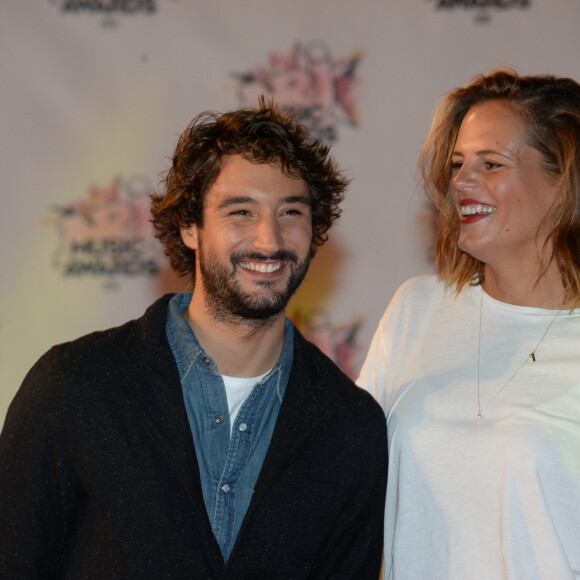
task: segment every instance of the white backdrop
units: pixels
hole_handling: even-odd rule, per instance
[[[511,65],[522,73],[550,73],[580,78],[580,0],[269,0],[3,0],[0,9],[0,167],[2,204],[0,214],[0,421],[30,365],[51,345],[137,317],[161,293],[180,288],[151,241],[146,220],[145,194],[155,187],[182,130],[195,114],[207,109],[225,110],[237,107],[259,89],[306,113],[316,113],[314,128],[333,138],[335,157],[353,179],[340,223],[331,230],[331,241],[318,253],[306,281],[291,304],[290,313],[299,323],[320,308],[331,330],[316,337],[331,342],[344,368],[356,375],[377,322],[397,286],[409,276],[432,271],[429,255],[430,222],[428,210],[416,188],[416,158],[429,127],[434,103],[442,94],[499,65]]]

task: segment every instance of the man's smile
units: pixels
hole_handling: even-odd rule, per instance
[[[252,271],[256,271],[262,273],[272,273],[277,271],[281,269],[285,263],[280,261],[274,262],[250,261],[241,261],[239,263],[240,267],[246,270]]]

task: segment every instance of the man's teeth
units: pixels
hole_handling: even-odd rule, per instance
[[[241,262],[240,265],[244,269],[252,271],[257,271],[263,273],[269,273],[277,271],[282,267],[282,263],[265,263],[245,262]]]
[[[485,214],[489,214],[495,212],[496,208],[491,206],[485,205],[465,205],[460,207],[460,211],[461,215],[465,216],[470,215]]]

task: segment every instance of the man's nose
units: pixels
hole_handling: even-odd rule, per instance
[[[257,221],[253,239],[253,245],[256,250],[266,254],[270,254],[279,250],[282,246],[282,240],[280,226],[277,219],[272,216],[263,216]]]

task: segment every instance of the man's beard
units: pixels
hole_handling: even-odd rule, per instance
[[[267,325],[275,316],[284,311],[290,299],[302,282],[308,270],[310,259],[309,253],[303,261],[298,262],[298,257],[294,251],[281,250],[269,256],[256,253],[235,253],[230,257],[231,268],[220,263],[216,255],[210,251],[205,253],[200,239],[198,246],[201,279],[212,315],[216,320],[225,321],[238,321],[243,320],[259,326]],[[241,267],[238,263],[249,260],[255,261],[276,260],[287,260],[290,270],[288,280],[285,288],[281,291],[263,294],[253,294],[243,291],[236,277],[236,270]],[[257,283],[266,290],[273,287],[278,281],[265,280]]]

